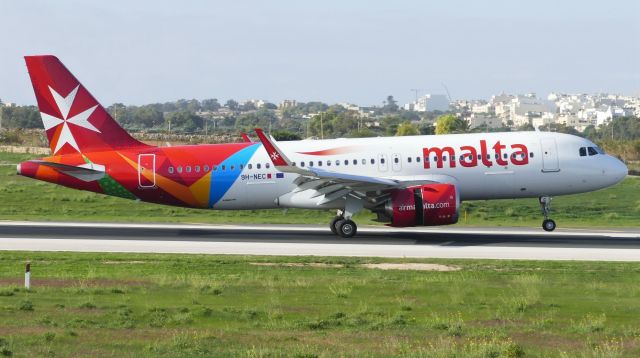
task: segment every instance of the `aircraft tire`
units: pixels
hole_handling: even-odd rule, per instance
[[[335,216],[331,221],[329,226],[331,231],[333,234],[338,235],[337,223],[341,220],[345,220],[341,217],[339,216]]]
[[[350,238],[354,236],[356,234],[357,230],[357,225],[351,220],[341,220],[335,225],[337,225],[338,233],[341,237],[346,238]]]
[[[542,224],[542,227],[545,231],[550,232],[555,230],[556,226],[556,224],[554,220],[550,219],[545,219]]]

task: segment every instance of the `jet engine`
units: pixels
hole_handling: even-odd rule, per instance
[[[422,226],[432,226],[453,224],[457,222],[460,203],[458,194],[454,185],[450,184],[428,184],[426,185],[416,186],[403,189],[396,189],[392,191],[390,197],[385,204],[384,210],[385,216],[391,220],[390,226],[397,227]]]

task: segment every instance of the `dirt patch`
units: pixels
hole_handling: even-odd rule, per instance
[[[388,270],[405,270],[428,271],[438,271],[442,272],[453,271],[457,271],[461,269],[461,267],[449,265],[436,264],[418,263],[373,263],[369,264],[362,264],[361,266],[366,268]]]
[[[146,261],[132,260],[130,261],[102,261],[103,264],[115,264],[113,265],[122,264],[144,264],[148,262]]]
[[[343,268],[344,266],[343,264],[339,264],[317,263],[271,263],[253,262],[249,265],[259,266],[280,267],[305,267],[328,268]]]
[[[79,286],[96,287],[106,287],[129,286],[142,286],[150,284],[144,281],[124,280],[102,279],[90,279],[86,280],[76,279],[41,278],[40,278],[31,278],[31,288],[44,287],[75,287]],[[18,286],[20,287],[24,285],[24,278],[0,278],[0,287],[5,286]]]

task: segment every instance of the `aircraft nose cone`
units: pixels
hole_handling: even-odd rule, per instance
[[[17,174],[20,175],[21,175],[21,164],[17,164],[16,171],[17,169]]]
[[[626,177],[628,173],[628,169],[624,163],[615,157],[611,157],[610,162],[607,169],[607,175],[611,177],[613,184],[617,183],[621,181]]]

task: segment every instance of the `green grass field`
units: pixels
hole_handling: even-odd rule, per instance
[[[71,356],[130,357],[159,356],[321,357],[347,356],[452,357],[640,357],[640,263],[624,263],[457,260],[403,260],[358,258],[260,257],[188,255],[0,252],[0,355],[19,357]],[[445,265],[457,271],[380,270],[362,265],[382,262],[425,262]],[[21,289],[25,259],[32,262],[32,291]]]
[[[217,223],[274,223],[327,224],[333,216],[334,212],[290,209],[286,213],[282,210],[215,211],[179,208],[139,202],[70,189],[15,175],[15,164],[34,156],[22,154],[0,153],[0,220],[57,220],[80,221],[164,222]],[[560,227],[598,226],[602,227],[639,226],[640,218],[640,177],[629,177],[615,187],[595,192],[554,198],[552,215]],[[537,228],[542,220],[537,199],[517,199],[512,200],[474,201],[463,203],[459,225],[532,226]],[[358,224],[375,224],[372,213],[364,212],[356,216]]]

